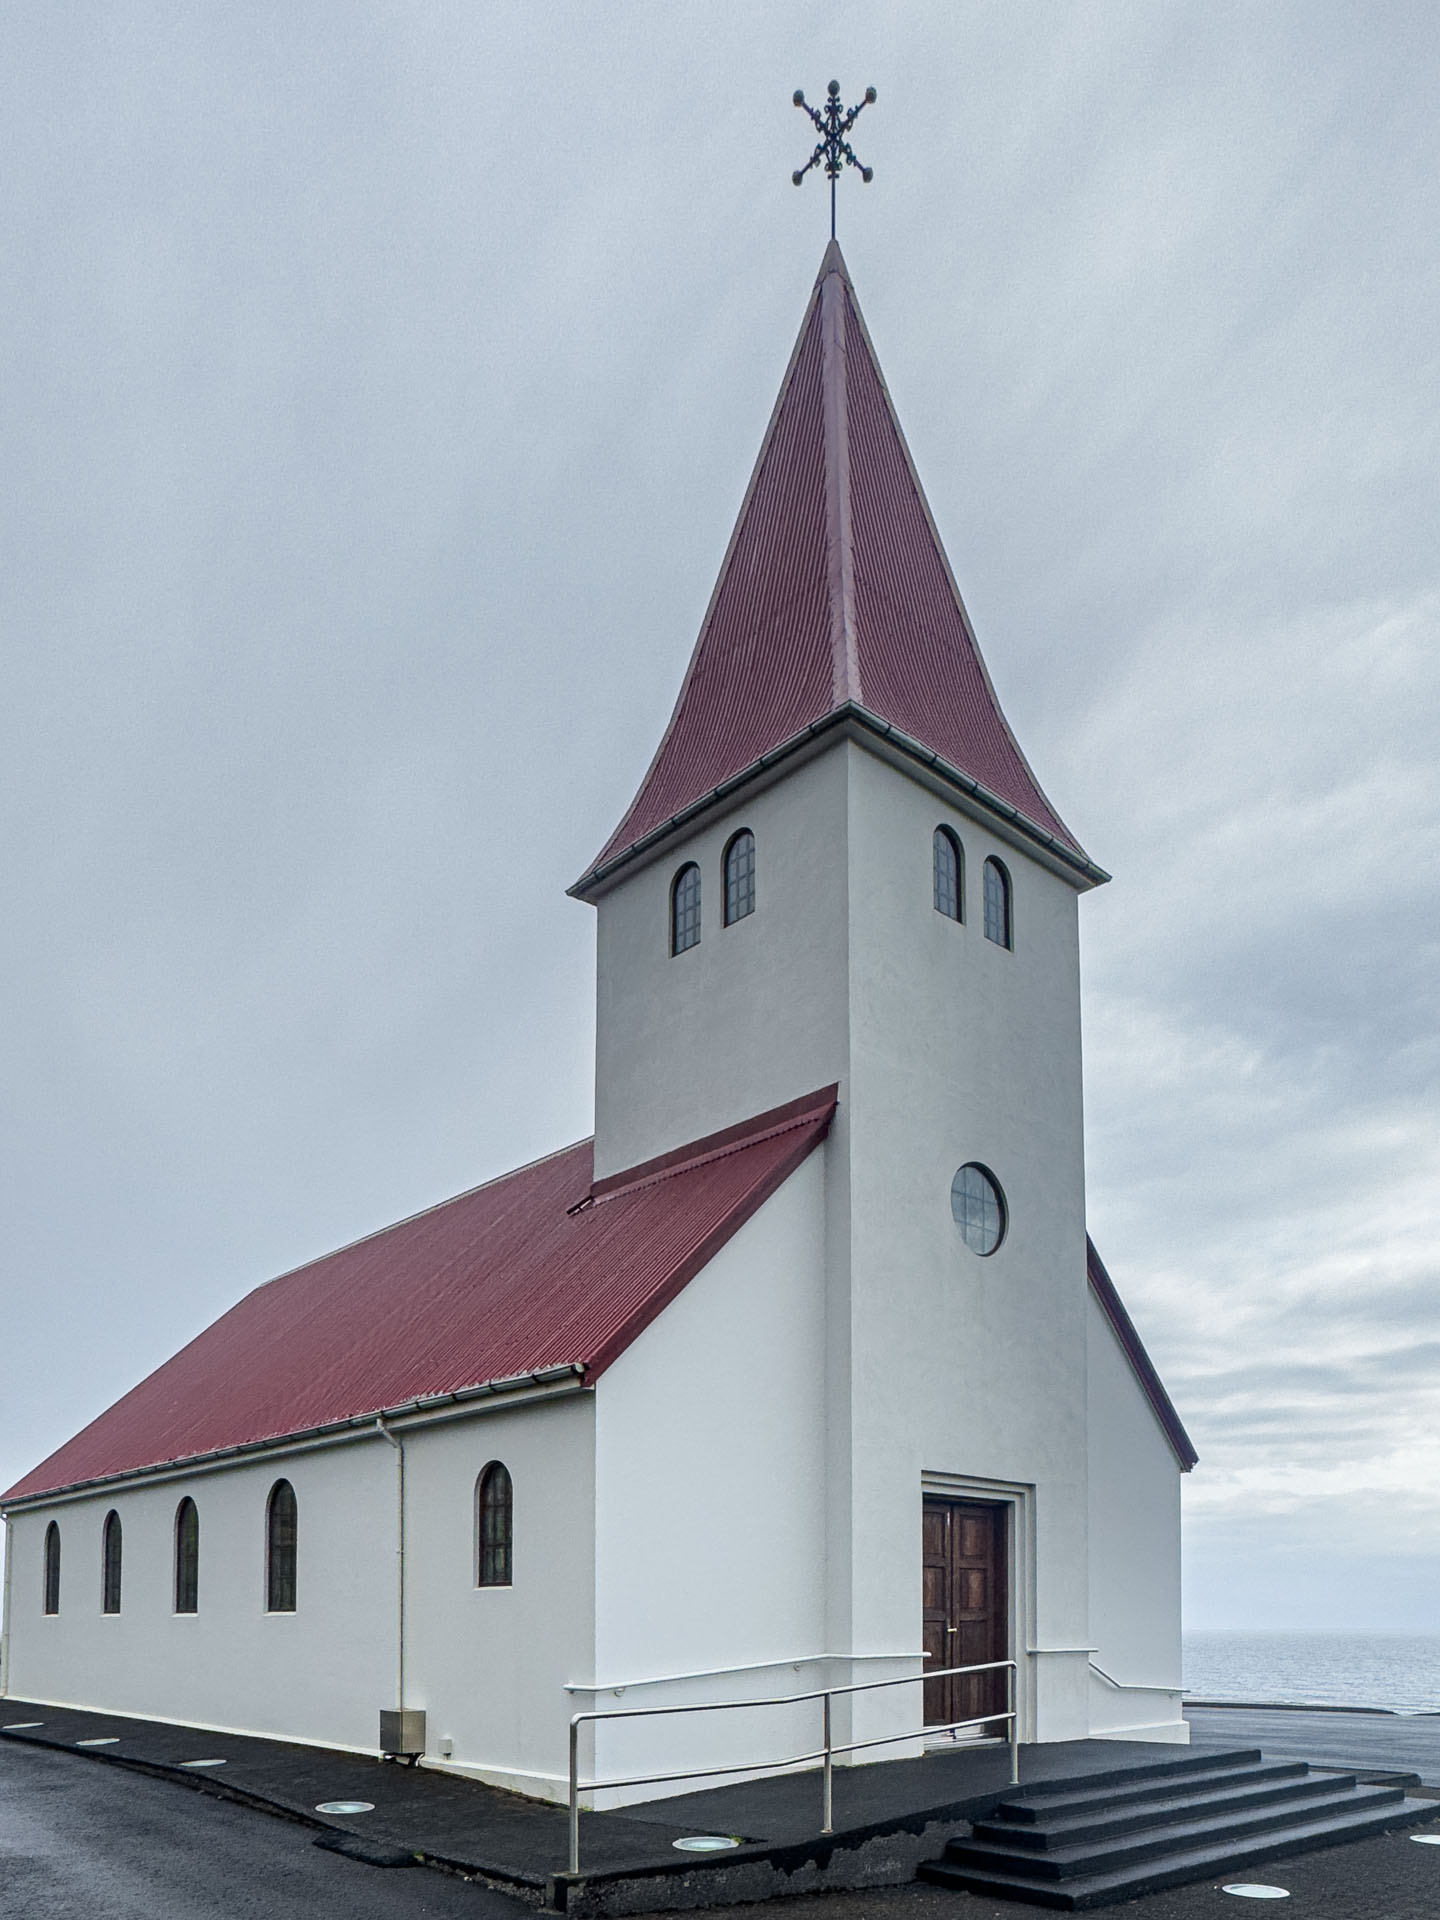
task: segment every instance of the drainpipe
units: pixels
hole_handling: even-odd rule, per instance
[[[386,1427],[383,1417],[376,1415],[376,1428],[396,1451],[396,1556],[397,1578],[397,1639],[396,1708],[403,1711],[405,1704],[405,1616],[406,1594],[405,1567],[405,1457],[403,1440]]]
[[[8,1516],[0,1516],[0,1524],[4,1530],[3,1602],[0,1602],[0,1698],[9,1691],[9,1654],[12,1570],[13,1524]]]

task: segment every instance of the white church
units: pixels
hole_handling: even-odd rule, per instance
[[[915,1754],[931,1729],[1005,1706],[1006,1674],[919,1682],[924,1671],[1013,1659],[1019,1737],[1033,1743],[1100,1735],[1181,1743],[1179,1491],[1195,1453],[1086,1232],[1077,925],[1079,896],[1105,880],[1043,792],[1002,715],[893,410],[839,247],[829,244],[673,715],[632,806],[572,893],[598,913],[595,1136],[262,1285],[6,1493],[4,1691],[13,1697],[376,1753],[381,1712],[404,1708],[424,1762],[549,1799],[566,1796],[569,1717],[582,1710],[794,1696],[822,1686],[908,1677],[914,1683],[859,1695],[836,1737],[905,1736],[860,1758]],[[605,1723],[585,1741],[586,1778],[756,1763],[815,1746],[809,1705]],[[665,1790],[638,1784],[586,1796],[609,1806]]]

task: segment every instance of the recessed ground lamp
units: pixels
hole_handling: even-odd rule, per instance
[[[315,1809],[319,1813],[346,1815],[365,1813],[374,1810],[374,1803],[357,1800],[336,1801],[318,1803]]]
[[[682,1837],[672,1842],[673,1848],[684,1851],[698,1853],[712,1853],[737,1848],[741,1843],[737,1837],[712,1835],[696,1835]]]
[[[1291,1897],[1288,1890],[1276,1886],[1258,1883],[1233,1883],[1223,1886],[1221,1890],[1227,1894],[1254,1899],[1278,1899]]]

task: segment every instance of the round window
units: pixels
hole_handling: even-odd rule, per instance
[[[1000,1245],[1006,1233],[1007,1217],[1004,1197],[992,1174],[978,1163],[967,1163],[956,1172],[951,1187],[951,1210],[968,1247],[982,1257],[992,1254]]]

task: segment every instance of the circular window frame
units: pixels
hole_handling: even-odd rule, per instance
[[[950,1202],[952,1218],[959,1229],[967,1249],[979,1259],[990,1259],[1004,1244],[1009,1230],[1009,1209],[1004,1190],[992,1169],[978,1161],[968,1161],[957,1168],[950,1185]],[[981,1246],[971,1234],[984,1238],[983,1222],[978,1229],[967,1222],[968,1209],[956,1204],[962,1192],[963,1177],[970,1172],[977,1173],[989,1188],[998,1216],[998,1227],[989,1246]]]

